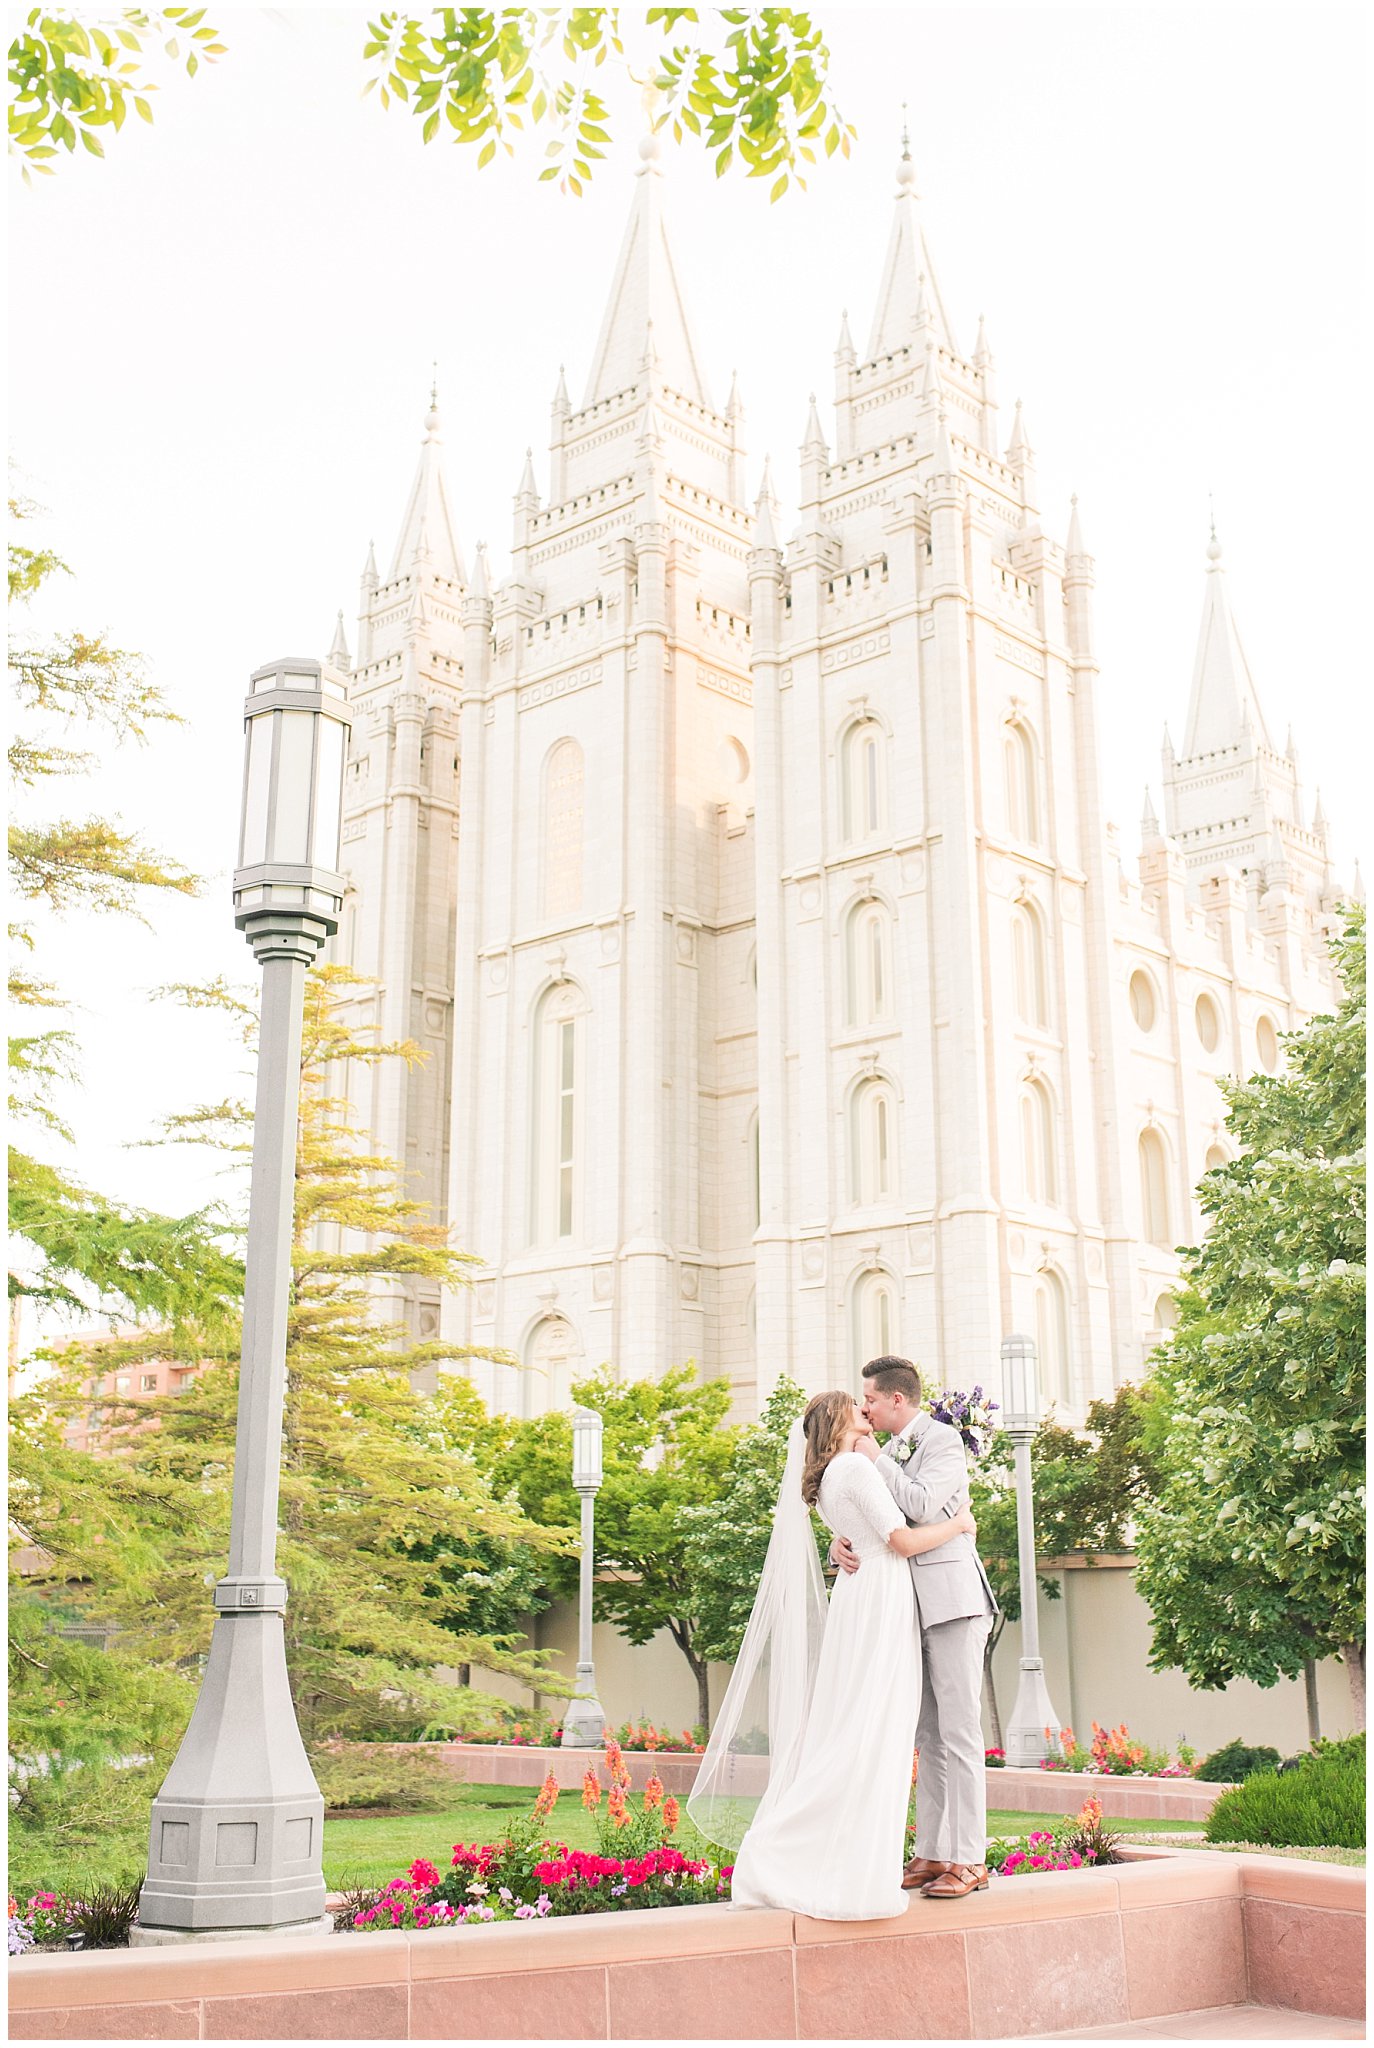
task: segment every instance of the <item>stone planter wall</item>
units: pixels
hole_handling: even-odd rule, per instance
[[[1358,2019],[1363,2010],[1364,1872],[1278,1859],[1194,1853],[1156,1855],[1115,1868],[994,1882],[989,1892],[946,1904],[914,1898],[900,1920],[833,1924],[782,1911],[740,1912],[716,1905],[428,1932],[217,1944],[19,1959],[10,1967],[12,2039],[835,2039],[987,2039],[1144,2020],[1252,1999],[1277,2007]]]
[[[1089,1795],[1100,1798],[1106,1811],[1131,1819],[1158,1819],[1203,1823],[1226,1786],[1182,1779],[1114,1778],[1093,1774],[1003,1768],[986,1771],[988,1806],[1059,1815],[1075,1811]],[[422,1748],[439,1753],[455,1781],[537,1787],[551,1768],[564,1789],[578,1789],[589,1763],[599,1764],[605,1782],[604,1757],[600,1750],[456,1743],[439,1745],[391,1745],[392,1749]],[[633,1788],[640,1791],[655,1769],[667,1791],[681,1798],[691,1791],[700,1760],[697,1756],[624,1752]],[[746,1790],[750,1759],[741,1759],[742,1790]]]

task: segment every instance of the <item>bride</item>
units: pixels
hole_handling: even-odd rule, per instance
[[[910,1528],[873,1467],[853,1446],[873,1428],[849,1393],[837,1390],[816,1395],[789,1434],[788,1455],[762,1578],[735,1669],[688,1803],[689,1815],[706,1839],[737,1851],[731,1897],[737,1905],[781,1907],[832,1920],[892,1918],[907,1909],[901,1884],[904,1830],[922,1675],[910,1558],[975,1529],[967,1509],[937,1526]],[[827,1609],[809,1510],[814,1506],[835,1535],[847,1537],[867,1568],[839,1578]]]

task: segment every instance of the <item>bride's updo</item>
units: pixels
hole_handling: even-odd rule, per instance
[[[844,1389],[834,1389],[818,1394],[809,1402],[803,1417],[805,1456],[801,1485],[802,1496],[809,1507],[816,1505],[824,1471],[843,1446],[845,1436],[853,1426],[854,1397]]]

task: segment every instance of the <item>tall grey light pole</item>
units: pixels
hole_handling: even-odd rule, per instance
[[[1013,1439],[1016,1476],[1021,1635],[1020,1681],[1007,1735],[1007,1765],[1038,1765],[1048,1753],[1059,1753],[1058,1720],[1048,1694],[1038,1640],[1038,1592],[1030,1446],[1042,1419],[1035,1344],[1028,1336],[1013,1334],[1002,1341],[1003,1425]],[[1055,1732],[1047,1739],[1046,1728]]]
[[[596,1696],[592,1643],[594,1544],[594,1500],[603,1478],[603,1421],[598,1412],[580,1407],[573,1412],[573,1484],[581,1498],[581,1544],[579,1598],[579,1648],[575,1685],[577,1697],[571,1700],[563,1724],[562,1745],[572,1747],[599,1747],[604,1736],[605,1714]]]
[[[140,1944],[267,1933],[329,1933],[322,1864],[323,1804],[297,1726],[283,1649],[287,1585],[275,1570],[305,971],[337,927],[346,883],[338,869],[343,776],[349,718],[345,684],[333,671],[310,659],[282,659],[254,673],[245,709],[246,749],[239,865],[234,876],[235,920],[263,967],[263,980],[228,1574],[215,1585],[213,1634],[194,1714],[152,1811],[149,1862],[134,1937]]]

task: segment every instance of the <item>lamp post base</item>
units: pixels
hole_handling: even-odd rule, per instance
[[[600,1748],[606,1724],[604,1711],[596,1697],[594,1669],[590,1663],[578,1663],[575,1682],[578,1696],[570,1700],[563,1722],[561,1747]]]
[[[1006,1735],[1006,1762],[1008,1767],[1037,1766],[1049,1755],[1061,1753],[1058,1735],[1059,1721],[1050,1699],[1045,1681],[1043,1659],[1036,1657],[1020,1659],[1020,1680],[1015,1705]]]
[[[269,1606],[229,1607],[219,1608],[196,1708],[171,1769],[152,1807],[148,1870],[139,1906],[143,1937],[153,1934],[229,1935],[309,1928],[325,1911],[322,1844],[324,1806],[298,1731],[287,1677],[281,1612]]]
[[[129,1946],[134,1947],[154,1947],[209,1942],[331,1935],[336,1931],[332,1915],[326,1914],[316,1919],[256,1927],[210,1928],[195,1930],[172,1928],[132,1926],[129,1932]]]

